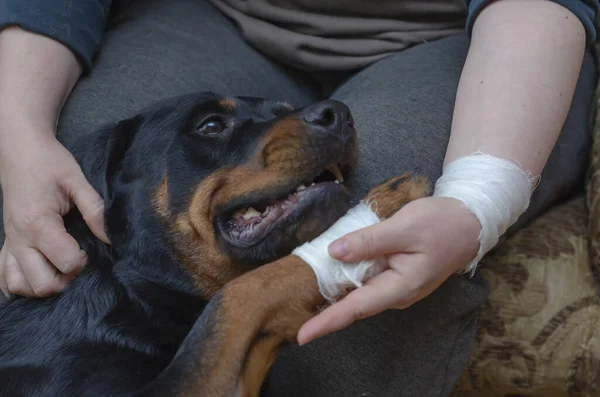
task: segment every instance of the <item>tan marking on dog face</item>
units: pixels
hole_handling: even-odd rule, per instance
[[[281,174],[254,170],[242,166],[229,169],[222,169],[202,181],[193,194],[188,209],[176,216],[172,225],[173,240],[178,257],[207,298],[211,297],[227,283],[236,277],[251,269],[243,264],[234,263],[218,244],[215,227],[214,217],[219,207],[227,205],[233,200],[257,189],[266,189],[275,184],[281,178]]]
[[[158,215],[161,219],[168,219],[172,216],[169,209],[168,190],[168,184],[167,179],[168,178],[164,177],[154,195],[153,201],[153,205]]]
[[[233,263],[221,250],[217,243],[214,226],[212,208],[212,197],[218,189],[221,182],[222,173],[216,173],[204,180],[196,189],[187,210],[177,215],[172,226],[173,238],[177,256],[208,300],[226,283],[236,276],[242,273],[242,271],[235,271]]]
[[[227,111],[233,111],[237,107],[237,103],[234,99],[228,98],[224,98],[226,99],[221,99],[219,102],[219,106],[226,110]]]
[[[309,144],[306,136],[302,132],[306,128],[300,120],[292,117],[287,117],[274,124],[265,138],[260,152],[259,165],[267,167],[275,164],[278,168],[282,167],[281,173],[296,171],[299,166],[307,165],[310,160],[309,155],[304,158],[299,158],[298,153],[304,149],[309,149]]]
[[[190,275],[205,294],[208,299],[221,288],[225,283],[233,278],[232,264],[217,246],[210,210],[206,205],[211,201],[211,195],[219,181],[218,175],[206,179],[197,189],[188,210],[174,216],[169,207],[168,192],[168,183],[165,176],[153,196],[153,206],[158,217],[169,229],[170,237],[175,249],[175,255],[186,267]]]

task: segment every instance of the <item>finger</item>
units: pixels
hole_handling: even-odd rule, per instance
[[[405,279],[396,272],[391,270],[387,270],[369,281],[366,285],[353,291],[345,297],[305,323],[298,332],[298,343],[302,345],[330,333],[340,330],[361,319],[372,316],[392,307],[398,306],[399,302],[405,299],[413,299],[415,289],[407,283]]]
[[[77,177],[70,179],[66,187],[70,196],[86,222],[91,231],[100,239],[109,245],[109,240],[105,230],[104,221],[104,202],[102,198],[89,183],[83,174],[79,173]]]
[[[75,239],[65,230],[62,219],[56,214],[56,218],[52,218],[47,222],[43,231],[38,236],[35,241],[35,247],[59,270],[64,274],[78,273],[85,265],[87,258],[86,253],[80,249],[79,245]]]
[[[50,263],[37,249],[30,247],[26,247],[15,251],[15,257],[22,272],[30,286],[34,295],[40,297],[50,296],[63,290],[72,276],[63,274],[54,267]]]
[[[35,294],[29,283],[25,277],[16,260],[11,254],[7,252],[6,265],[6,275],[7,289],[10,294],[25,296],[35,296]]]
[[[333,242],[329,247],[329,254],[333,257],[343,262],[353,262],[366,259],[370,259],[401,251],[409,247],[409,240],[410,236],[405,236],[401,228],[398,227],[396,219],[391,218],[380,223],[356,231],[348,234]]]

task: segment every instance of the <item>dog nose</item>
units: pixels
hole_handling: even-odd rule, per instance
[[[349,108],[343,103],[333,100],[326,100],[305,108],[302,115],[303,120],[309,125],[322,128],[331,133],[340,133],[344,135],[351,133],[350,131],[354,126],[354,122]]]

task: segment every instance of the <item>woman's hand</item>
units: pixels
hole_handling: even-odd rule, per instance
[[[371,279],[362,287],[357,289],[304,324],[297,335],[299,343],[304,344],[327,334],[341,329],[356,321],[379,313],[388,309],[401,309],[406,308],[428,295],[443,283],[449,276],[461,269],[475,256],[479,248],[478,238],[481,226],[475,216],[466,210],[458,200],[449,198],[427,197],[410,202],[392,217],[376,225],[348,234],[330,245],[329,252],[332,257],[344,262],[352,262],[384,256],[388,259],[389,270]]]
[[[74,158],[55,138],[53,133],[32,132],[30,128],[13,135],[19,139],[3,141],[0,158],[0,178],[4,199],[4,221],[6,240],[0,252],[0,288],[5,293],[42,297],[61,291],[86,263],[86,255],[75,240],[65,229],[62,218],[71,208],[74,203],[82,214],[91,230],[103,241],[108,242],[103,223],[103,200],[88,182]]]
[[[0,178],[4,199],[4,221],[6,240],[0,252],[0,289],[6,294],[10,293],[33,296],[46,296],[61,290],[85,263],[86,257],[74,239],[66,232],[62,218],[75,203],[93,232],[102,240],[107,241],[103,223],[103,201],[86,180],[74,157],[55,139],[55,130],[61,109],[81,74],[81,67],[74,53],[64,45],[50,38],[14,27],[9,27],[0,31]]]

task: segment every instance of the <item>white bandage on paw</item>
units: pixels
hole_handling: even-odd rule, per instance
[[[481,258],[497,244],[500,238],[528,207],[533,189],[533,179],[513,162],[479,152],[457,159],[445,166],[442,176],[437,180],[433,196],[450,197],[460,200],[468,210],[476,216],[482,227],[479,237],[480,246],[477,255],[465,268],[465,272],[474,272]]]
[[[348,289],[361,287],[364,282],[387,269],[387,263],[384,259],[367,260],[356,263],[343,263],[329,256],[328,247],[333,241],[351,232],[379,223],[380,219],[368,204],[362,202],[350,210],[325,232],[312,241],[304,244],[294,250],[293,254],[301,258],[311,266],[316,276],[321,294],[332,303],[345,294]]]

